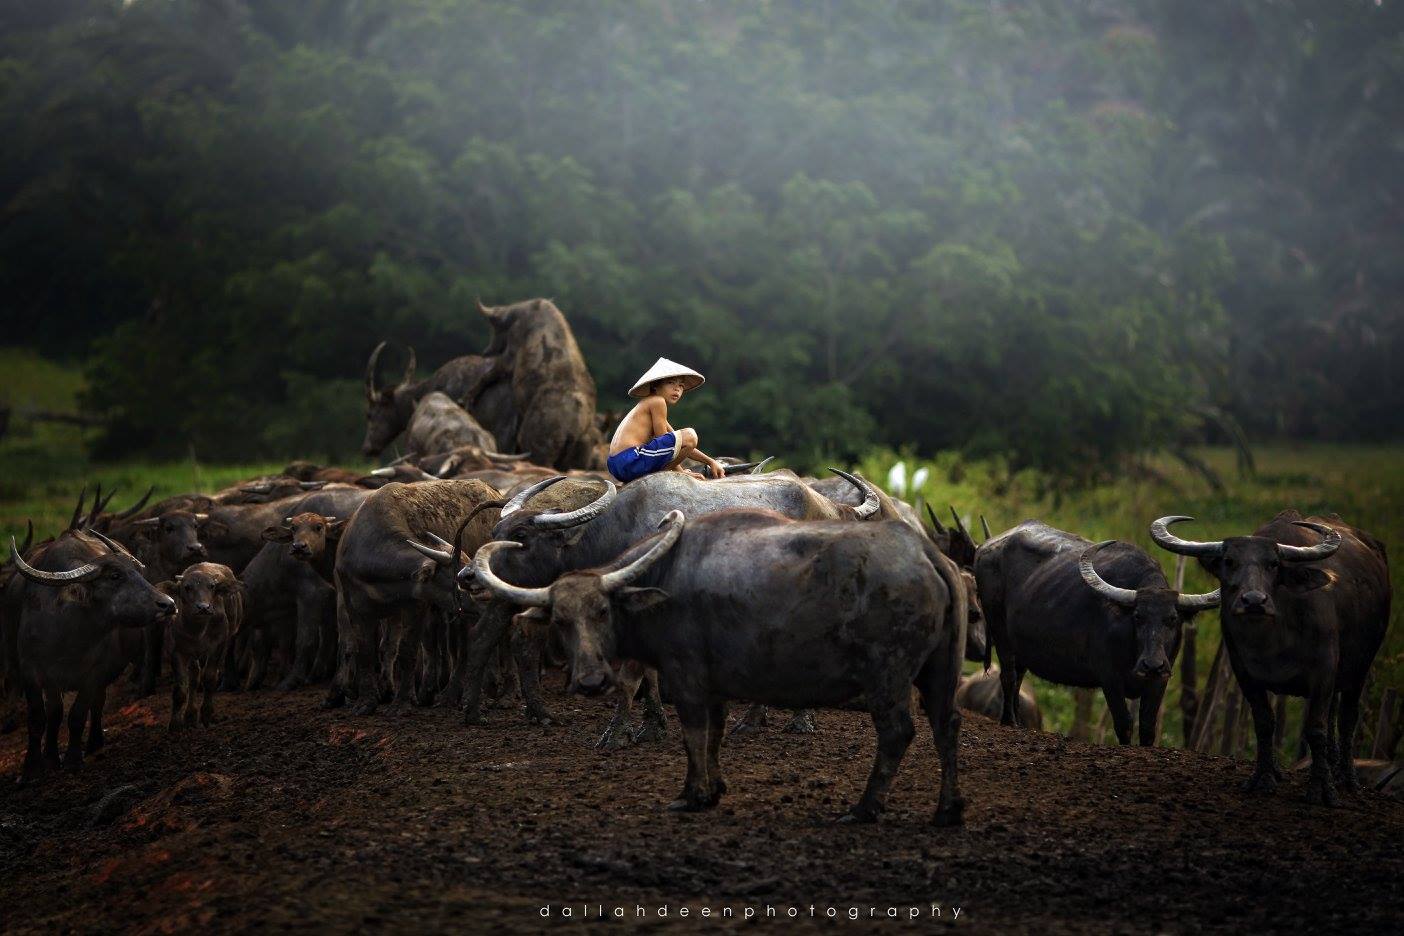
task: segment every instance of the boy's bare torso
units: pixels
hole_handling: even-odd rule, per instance
[[[642,445],[661,435],[674,431],[667,419],[667,405],[661,396],[650,396],[636,404],[621,422],[612,439],[609,450],[611,456],[623,451]]]

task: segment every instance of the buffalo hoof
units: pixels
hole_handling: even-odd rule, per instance
[[[795,713],[791,720],[783,729],[786,733],[803,734],[812,734],[816,732],[813,713],[807,710],[803,710]]]
[[[456,709],[461,706],[462,698],[462,691],[451,687],[439,693],[435,700],[435,706],[443,708]]]
[[[0,735],[9,734],[17,730],[19,723],[17,715],[10,715],[0,721]]]
[[[938,808],[933,818],[933,824],[937,827],[953,827],[963,825],[964,821],[963,817],[965,802],[963,798],[957,797],[949,806]]]
[[[1242,785],[1243,792],[1259,792],[1271,794],[1277,790],[1279,782],[1282,778],[1281,772],[1275,766],[1270,769],[1257,769]]]
[[[716,805],[716,800],[710,797],[706,798],[686,795],[670,803],[667,808],[669,812],[698,812],[705,811]]]
[[[199,717],[197,711],[191,709],[186,712],[184,717],[185,723],[187,727],[193,727],[197,726]]]
[[[305,684],[306,680],[302,677],[293,674],[287,676],[276,685],[275,690],[284,692],[298,689]]]
[[[483,717],[481,711],[477,706],[465,707],[463,711],[463,724],[466,726],[478,726],[483,724]]]
[[[220,722],[220,717],[216,715],[211,711],[202,711],[200,719],[200,724],[204,727],[209,727]]]
[[[1357,794],[1361,792],[1362,786],[1353,762],[1337,765],[1334,770],[1334,778],[1338,787],[1348,794]]]
[[[379,700],[374,697],[368,697],[360,700],[356,705],[351,708],[351,714],[357,716],[367,716],[375,713],[380,705]]]
[[[175,734],[183,732],[186,728],[186,724],[182,718],[173,717],[168,724],[167,729],[169,734]]]
[[[628,723],[617,723],[611,722],[594,746],[598,749],[612,750],[625,748],[635,739],[631,734]]]
[[[649,721],[644,723],[632,736],[633,742],[637,744],[665,741],[668,739],[668,728],[666,723]]]
[[[236,678],[223,678],[217,688],[219,692],[233,693],[242,691],[242,686],[240,686]]]
[[[344,690],[339,687],[332,687],[322,701],[321,706],[324,709],[334,709],[342,707],[346,704],[347,699]]]
[[[48,771],[47,766],[40,760],[27,760],[24,765],[21,774],[17,779],[17,786],[27,786],[36,783],[42,779]]]
[[[548,710],[540,705],[529,705],[525,706],[525,715],[528,723],[545,727],[549,727],[555,723],[555,720]]]
[[[64,768],[75,771],[82,769],[84,757],[80,748],[75,747],[69,749],[66,753],[63,762]]]
[[[90,738],[85,748],[85,754],[90,757],[96,755],[104,749],[104,740],[101,734],[95,732],[90,734]]]
[[[837,822],[841,824],[871,824],[877,822],[880,811],[879,807],[859,803],[850,808],[848,812],[838,818]]]
[[[1305,798],[1308,804],[1332,807],[1339,805],[1339,798],[1329,775],[1312,776],[1308,781]]]

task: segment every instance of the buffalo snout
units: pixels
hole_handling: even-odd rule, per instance
[[[209,616],[212,612],[212,605],[208,602],[201,601],[194,604],[194,613],[201,616]]]
[[[592,696],[599,695],[609,687],[610,677],[608,670],[590,670],[579,675],[571,690],[581,695]]]
[[[1268,596],[1265,592],[1257,590],[1251,590],[1240,593],[1234,602],[1233,609],[1235,613],[1246,615],[1272,615],[1272,608]]]
[[[204,560],[208,555],[208,551],[200,542],[195,544],[187,545],[185,549],[185,557],[190,560]]]
[[[310,554],[310,547],[304,542],[296,541],[292,543],[290,550],[293,555],[298,556],[305,556]]]
[[[1137,662],[1134,672],[1137,677],[1143,679],[1156,679],[1168,677],[1171,671],[1169,660],[1162,655],[1153,659],[1140,658]]]
[[[159,618],[167,618],[174,614],[176,607],[175,601],[169,597],[158,593],[155,600],[156,608],[156,616]]]

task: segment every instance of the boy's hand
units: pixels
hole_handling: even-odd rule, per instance
[[[724,466],[712,458],[708,463],[708,473],[712,479],[721,479],[726,476]]]

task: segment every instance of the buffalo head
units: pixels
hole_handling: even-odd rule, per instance
[[[365,390],[367,409],[367,428],[361,451],[367,456],[377,455],[403,431],[407,415],[397,403],[396,395],[407,389],[414,379],[416,367],[416,357],[413,347],[409,348],[409,356],[404,374],[398,387],[386,389],[379,385],[379,367],[380,357],[387,343],[382,341],[373,349],[367,364],[365,376]]]
[[[182,569],[192,563],[203,561],[209,555],[200,537],[203,524],[209,519],[207,514],[176,510],[134,522],[136,536],[146,542],[165,568],[169,570]]]
[[[46,550],[44,559],[67,559],[70,567],[61,571],[40,570],[26,562],[12,536],[11,543],[12,558],[19,574],[29,581],[39,585],[64,589],[64,600],[80,604],[102,614],[112,627],[145,627],[153,621],[169,616],[174,610],[175,603],[144,579],[144,565],[122,546],[98,531],[72,534],[72,539],[61,538]]]
[[[295,558],[307,561],[319,559],[340,536],[347,520],[324,516],[310,511],[285,518],[280,524],[265,528],[262,534],[264,541],[289,544],[289,553]]]

